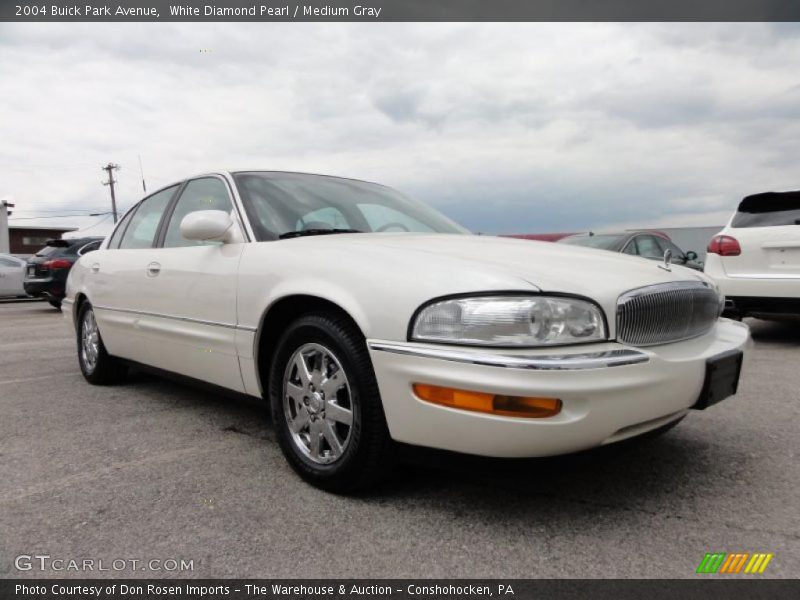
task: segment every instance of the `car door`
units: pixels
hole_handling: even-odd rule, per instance
[[[237,318],[236,306],[238,265],[243,249],[244,239],[238,214],[234,208],[228,184],[220,177],[208,176],[188,181],[168,210],[156,249],[152,253],[152,262],[147,273],[145,285],[149,292],[141,299],[142,327],[147,333],[151,361],[161,368],[238,391],[244,391],[235,343]],[[199,210],[221,210],[231,215],[238,232],[235,243],[189,241],[181,235],[180,224],[185,216]]]
[[[152,302],[148,299],[155,291],[148,268],[155,260],[157,234],[165,212],[179,187],[175,185],[159,191],[143,200],[125,216],[115,230],[106,249],[89,253],[81,262],[88,267],[86,286],[89,291],[100,331],[108,351],[113,355],[148,364],[151,356],[148,350],[144,311]]]

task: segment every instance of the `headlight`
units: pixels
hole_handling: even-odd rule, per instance
[[[496,346],[546,346],[606,340],[605,322],[600,308],[587,301],[569,298],[538,296],[487,296],[444,300],[429,304],[419,312],[411,326],[411,339],[417,341],[473,345]]]

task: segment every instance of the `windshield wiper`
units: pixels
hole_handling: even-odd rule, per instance
[[[341,233],[363,233],[362,231],[354,229],[336,228],[325,229],[321,228],[313,228],[297,231],[292,231],[283,233],[278,236],[279,239],[283,239],[307,236],[332,234]]]

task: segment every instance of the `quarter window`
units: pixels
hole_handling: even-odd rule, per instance
[[[152,247],[158,227],[165,209],[173,195],[177,186],[173,186],[157,193],[143,200],[131,219],[119,245],[119,249],[139,249]]]
[[[203,245],[218,244],[218,242],[209,242],[190,240],[183,237],[180,231],[180,225],[183,219],[192,212],[203,210],[219,210],[230,214],[233,209],[232,203],[225,183],[219,179],[213,177],[192,180],[188,183],[177,202],[171,216],[164,241],[164,247],[182,247]]]
[[[108,248],[118,248],[121,238],[138,207],[128,212],[116,228],[113,233],[108,245]]]

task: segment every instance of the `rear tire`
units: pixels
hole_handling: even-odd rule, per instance
[[[107,352],[98,328],[93,309],[89,302],[85,302],[79,310],[76,330],[77,338],[78,360],[82,374],[89,383],[96,385],[106,385],[120,382],[124,380],[128,371],[127,366]]]
[[[48,299],[47,302],[53,307],[59,310],[61,310],[62,303],[60,300],[54,299]]]
[[[375,376],[363,336],[350,320],[335,313],[319,313],[300,317],[289,325],[278,342],[269,373],[269,396],[272,418],[280,446],[288,462],[301,477],[316,487],[336,493],[351,493],[371,487],[390,473],[393,463],[393,449]]]

